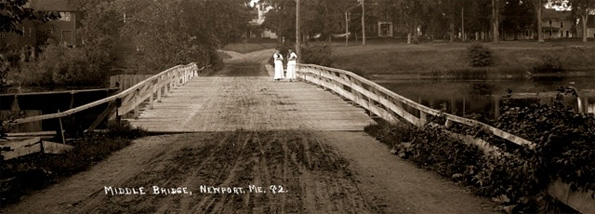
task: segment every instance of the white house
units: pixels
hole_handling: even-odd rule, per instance
[[[254,4],[254,7],[256,11],[257,12],[253,15],[257,16],[255,17],[249,22],[250,26],[248,33],[248,37],[251,38],[265,38],[276,39],[278,38],[275,32],[272,31],[268,29],[263,29],[262,24],[265,20],[265,15],[272,7],[263,2],[259,2]]]

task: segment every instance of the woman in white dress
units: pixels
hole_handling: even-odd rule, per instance
[[[287,67],[287,74],[286,78],[288,78],[290,82],[296,79],[296,70],[295,70],[297,59],[297,54],[295,53],[291,50],[289,50],[288,60]]]
[[[277,81],[278,81],[284,78],[283,63],[282,64],[283,57],[279,52],[279,50],[277,50],[273,56],[274,60],[274,80]]]

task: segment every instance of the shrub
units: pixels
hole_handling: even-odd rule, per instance
[[[329,44],[325,44],[323,45],[314,45],[306,48],[302,48],[302,54],[301,52],[302,58],[301,63],[308,64],[315,64],[323,66],[330,66],[333,64],[334,60],[332,54],[332,48]]]
[[[146,130],[143,129],[138,127],[132,127],[129,122],[125,121],[122,121],[119,123],[112,121],[111,121],[107,124],[108,136],[114,138],[119,137],[129,139],[133,139],[141,137],[147,135]]]
[[[492,52],[490,48],[485,46],[480,43],[475,43],[473,44],[467,48],[468,50],[468,54],[471,61],[471,65],[474,67],[485,67],[493,65]]]
[[[540,60],[533,68],[534,72],[539,73],[553,73],[562,72],[563,70],[563,64],[561,59],[559,55],[554,53],[548,53],[550,54],[545,54],[540,56]]]
[[[595,160],[595,115],[575,112],[572,108],[565,107],[560,101],[550,104],[533,104],[528,107],[503,107],[504,112],[494,126],[533,142],[536,146],[535,149],[529,149],[506,141],[476,128],[466,128],[454,125],[448,128],[427,124],[421,129],[413,126],[393,125],[386,123],[366,127],[365,131],[393,148],[395,154],[412,161],[421,167],[431,169],[446,177],[462,182],[471,187],[475,193],[490,197],[507,206],[514,212],[567,212],[555,209],[566,209],[557,205],[546,193],[549,184],[558,179],[571,185],[572,189],[592,189],[595,185],[595,169],[592,164]],[[448,131],[465,134],[486,140],[489,144],[499,147],[504,153],[499,156],[485,156],[476,146],[466,144],[461,140],[447,133]],[[442,125],[444,118],[436,117],[428,119]],[[560,91],[569,92],[568,88]],[[562,99],[560,93],[558,100]]]
[[[87,50],[79,48],[68,48],[55,44],[50,44],[45,48],[38,61],[26,63],[21,69],[21,71],[13,74],[13,79],[24,85],[100,85],[104,83],[107,73],[104,66],[102,66],[103,62],[96,62],[95,58],[101,59],[103,57],[94,57],[99,52],[91,52]]]

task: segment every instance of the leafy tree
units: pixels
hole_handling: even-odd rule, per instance
[[[466,11],[471,11],[466,14],[467,18],[468,17],[466,26],[468,26],[470,32],[488,32],[490,29],[490,16],[491,12],[490,9],[491,5],[481,1],[472,1],[468,9],[466,7]]]
[[[503,9],[501,14],[503,18],[502,23],[504,29],[512,29],[514,36],[514,40],[517,40],[517,36],[518,32],[523,30],[532,25],[535,19],[533,14],[534,10],[533,6],[530,2],[521,0],[506,0],[502,3],[504,3]],[[541,21],[538,22],[541,23]]]
[[[154,73],[178,64],[184,64],[190,62],[196,62],[200,65],[213,64],[217,61],[216,49],[221,46],[238,40],[246,28],[249,18],[246,0],[230,0],[226,1],[208,0],[180,0],[176,1],[156,0],[121,0],[122,6],[128,17],[122,31],[125,36],[133,39],[137,49],[136,53],[130,62],[136,71]]]
[[[344,15],[347,10],[352,8],[358,4],[356,0],[309,0],[300,2],[300,33],[305,42],[308,37],[320,33],[324,37],[329,37],[333,34],[345,32],[345,19]],[[273,8],[266,14],[266,18],[263,24],[264,27],[274,30],[280,38],[284,38],[288,40],[295,40],[295,30],[296,4],[294,0],[262,0],[261,2],[272,6]]]
[[[568,6],[572,8],[572,12],[574,16],[580,18],[580,21],[582,25],[582,40],[583,42],[587,42],[587,26],[588,16],[590,12],[595,10],[595,0],[568,0]],[[563,1],[557,0],[555,1],[559,2],[559,4],[563,4]]]
[[[53,19],[58,18],[59,15],[54,13],[35,11],[33,9],[26,7],[28,0],[3,0],[0,4],[0,32],[14,32],[20,34],[24,33],[16,26],[22,22],[22,21],[27,19],[32,20],[49,21]]]

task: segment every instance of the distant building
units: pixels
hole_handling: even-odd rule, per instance
[[[595,38],[595,15],[590,15],[588,16],[587,27],[587,37],[590,38]],[[582,29],[579,27],[578,29],[579,35],[582,35]]]
[[[272,7],[267,4],[263,2],[259,2],[254,5],[254,9],[252,12],[253,19],[249,22],[249,26],[247,34],[247,38],[264,38],[277,39],[278,37],[275,32],[268,29],[265,29],[262,25],[265,20],[265,15]]]
[[[571,11],[557,11],[553,9],[545,9],[542,13],[542,31],[544,39],[570,38],[576,37],[575,36],[572,29],[573,27],[573,20],[572,16]]]
[[[3,33],[0,37],[0,41],[10,46],[17,47],[35,46],[35,44],[44,42],[46,41],[38,41],[40,34],[45,33],[50,35],[60,43],[70,47],[74,47],[79,44],[81,40],[76,36],[76,29],[80,26],[77,9],[70,5],[69,0],[30,0],[26,7],[30,7],[36,11],[54,12],[59,13],[60,17],[47,23],[36,22],[29,20],[24,20],[18,27],[23,31],[23,35],[19,35],[15,33]],[[43,31],[50,31],[48,32],[41,32]]]

